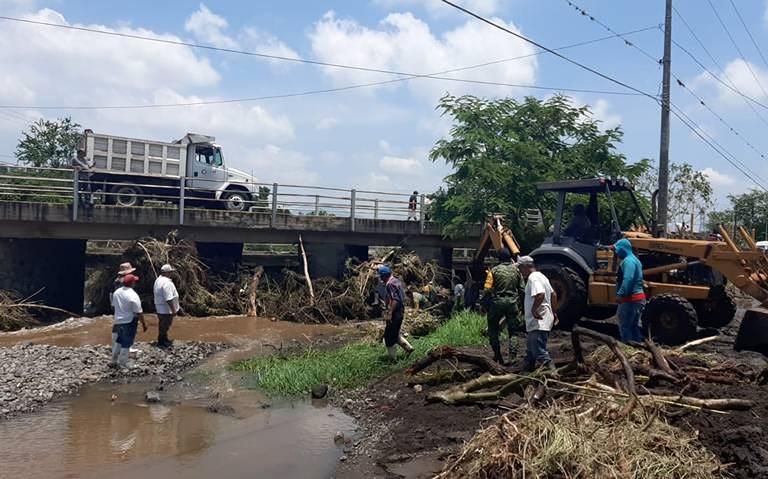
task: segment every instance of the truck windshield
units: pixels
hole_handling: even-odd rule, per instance
[[[217,146],[214,150],[213,166],[217,166],[218,167],[223,166],[223,158],[220,147],[219,149]]]
[[[206,164],[212,166],[219,167],[223,165],[223,159],[221,153],[220,148],[207,145],[200,145],[196,147],[196,159],[198,162]]]

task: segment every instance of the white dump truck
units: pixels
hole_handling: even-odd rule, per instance
[[[123,206],[140,206],[146,199],[173,202],[178,202],[183,192],[186,204],[225,208],[232,211],[246,211],[264,194],[253,176],[226,165],[221,148],[212,136],[189,133],[179,140],[171,143],[122,137],[95,133],[90,130],[84,130],[78,150],[78,164],[86,177],[88,189],[93,193],[100,192],[105,203]]]

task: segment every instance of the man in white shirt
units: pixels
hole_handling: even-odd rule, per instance
[[[523,256],[518,259],[518,266],[526,282],[524,304],[524,313],[527,335],[527,352],[523,365],[524,371],[533,371],[539,363],[548,368],[554,369],[554,364],[547,350],[547,344],[549,333],[556,321],[557,295],[546,276],[536,270],[533,258],[529,256]]]
[[[157,343],[158,347],[165,348],[172,346],[172,341],[168,337],[168,332],[172,324],[174,315],[177,314],[180,308],[179,303],[179,294],[170,276],[176,270],[169,264],[164,264],[161,268],[160,275],[156,280],[153,287],[155,309],[158,316],[158,338]]]
[[[147,327],[143,317],[143,312],[140,298],[133,288],[140,278],[132,274],[126,274],[122,280],[122,286],[115,291],[113,295],[114,316],[112,333],[113,345],[111,367],[130,368],[129,359],[130,346],[134,343],[139,321],[146,332]]]

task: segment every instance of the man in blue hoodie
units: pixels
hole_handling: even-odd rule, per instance
[[[614,244],[615,253],[621,260],[617,277],[617,289],[616,293],[618,304],[617,314],[619,322],[620,339],[624,342],[633,341],[642,342],[644,338],[640,325],[641,317],[646,303],[646,299],[643,287],[643,277],[642,264],[633,251],[631,243],[626,239],[621,239]]]

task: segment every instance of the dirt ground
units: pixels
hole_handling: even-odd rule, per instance
[[[446,459],[460,448],[484,422],[502,412],[494,406],[453,406],[426,403],[425,398],[429,390],[448,386],[425,386],[419,392],[407,384],[408,378],[399,372],[365,389],[346,394],[337,400],[347,413],[357,418],[361,428],[361,434],[345,448],[345,455],[337,471],[336,478],[429,478],[441,470]],[[686,413],[671,420],[673,424],[696,433],[701,443],[715,453],[737,479],[768,477],[768,385],[753,383],[732,385],[706,384],[695,396],[705,398],[745,398],[756,402],[751,411],[738,411],[725,414],[708,412]],[[722,332],[721,339],[694,349],[704,359],[737,364],[739,368],[759,372],[768,367],[768,360],[760,354],[733,351],[733,342],[739,323]],[[557,363],[565,363],[571,359],[570,334],[555,331],[550,341],[550,352]],[[615,326],[608,323],[586,324],[606,333],[615,333]],[[478,347],[478,352],[490,353]],[[512,397],[512,402],[523,399]]]

